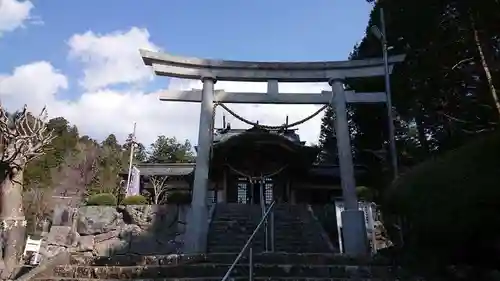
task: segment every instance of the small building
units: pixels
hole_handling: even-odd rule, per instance
[[[316,160],[320,151],[318,147],[306,145],[294,130],[271,131],[256,127],[247,130],[239,129],[231,129],[229,126],[223,129],[216,129],[213,142],[209,176],[208,195],[207,201],[216,202],[222,202],[248,204],[260,204],[261,198],[269,203],[274,199],[281,203],[297,203],[320,204],[332,203],[334,199],[342,196],[340,184],[340,169],[338,165],[317,164]],[[148,178],[152,176],[165,176],[170,189],[191,191],[194,178],[195,163],[142,163],[136,166],[140,171],[142,189],[148,189]],[[366,184],[368,172],[364,166],[355,165],[355,175],[358,185]],[[127,177],[125,170],[122,176]],[[261,184],[263,191],[261,195]]]

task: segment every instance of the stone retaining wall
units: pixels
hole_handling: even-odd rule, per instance
[[[41,253],[46,257],[51,257],[63,251],[68,251],[88,256],[109,256],[119,254],[133,254],[150,255],[178,253],[182,245],[189,205],[135,205],[114,207],[104,206],[88,206],[56,212],[62,218],[54,217],[50,230],[44,237]]]

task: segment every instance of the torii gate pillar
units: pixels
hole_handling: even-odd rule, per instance
[[[207,189],[209,179],[210,151],[213,139],[214,86],[216,82],[215,77],[209,75],[201,77],[203,84],[201,105],[199,125],[198,144],[192,196],[192,201],[185,233],[183,251],[189,253],[206,253],[208,230],[208,222]]]
[[[335,122],[334,126],[336,133],[341,180],[341,185],[345,209],[341,214],[343,242],[344,241],[343,249],[345,253],[353,255],[359,255],[368,252],[369,247],[367,238],[364,211],[359,210],[356,189],[353,160],[350,139],[350,133],[348,123],[346,104],[346,97],[343,78],[332,78],[328,81],[331,86],[334,97],[332,106],[335,111]]]

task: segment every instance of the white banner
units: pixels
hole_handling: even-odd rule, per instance
[[[128,197],[129,196],[140,195],[140,170],[134,166],[132,166],[132,169],[130,182],[128,187],[127,188],[126,196]]]

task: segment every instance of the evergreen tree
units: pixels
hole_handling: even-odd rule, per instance
[[[319,141],[319,146],[321,149],[319,156],[318,162],[328,164],[334,164],[338,163],[337,147],[336,134],[334,125],[335,113],[333,107],[328,107],[321,121],[321,127]]]
[[[137,162],[145,162],[147,158],[146,150],[144,145],[141,143],[136,141],[135,143],[134,152],[134,160]],[[131,147],[134,142],[133,138],[133,134],[129,134],[123,146],[123,150],[127,153],[129,153]]]
[[[151,146],[150,150],[150,154],[148,158],[148,162],[157,163],[186,163],[194,161],[194,154],[189,140],[185,140],[184,143],[180,143],[175,137],[170,138],[161,134]]]

